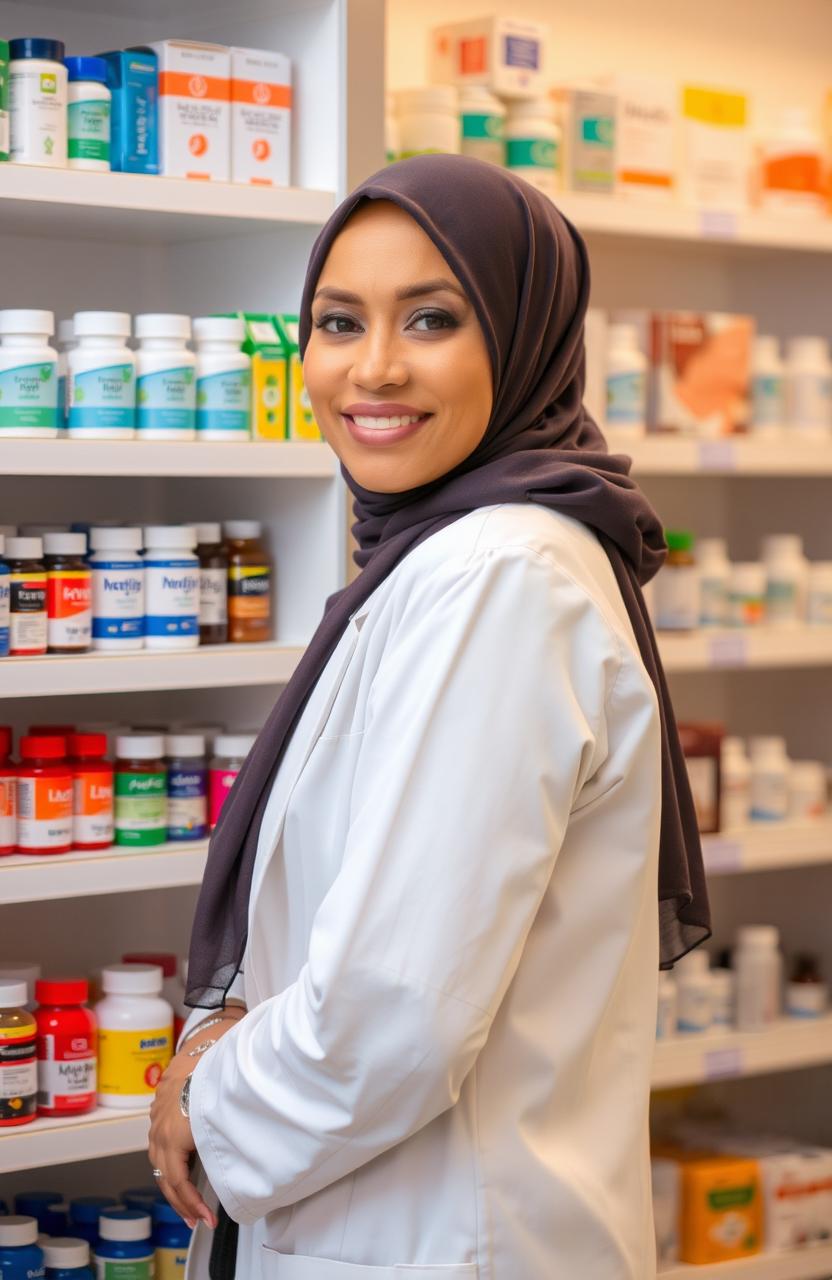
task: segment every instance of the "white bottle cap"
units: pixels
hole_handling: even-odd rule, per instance
[[[701,561],[707,558],[712,558],[727,559],[727,542],[725,538],[719,537],[704,537],[698,540],[697,549],[697,557]]]
[[[76,338],[92,336],[106,336],[129,337],[131,330],[129,313],[110,311],[79,311],[73,316],[74,334]]]
[[[786,746],[785,739],[781,736],[767,735],[753,736],[750,740],[750,752],[752,759],[768,754],[786,755]]]
[[[11,1215],[0,1218],[0,1246],[9,1247],[18,1247],[37,1243],[39,1234],[37,1220],[33,1217],[22,1215]]]
[[[195,317],[193,323],[193,336],[197,341],[206,340],[215,340],[233,342],[241,344],[245,337],[245,323],[240,317],[217,316]]]
[[[8,981],[0,979],[0,1008],[16,1008],[25,1006],[29,998],[27,982],[23,981]]]
[[[165,736],[165,756],[169,758],[183,757],[188,758],[203,758],[205,754],[205,740],[203,736],[198,734],[176,733]]]
[[[6,556],[11,559],[32,560],[40,560],[43,553],[43,546],[41,537],[14,537],[8,539],[6,545]]]
[[[138,1211],[122,1210],[103,1211],[99,1219],[99,1234],[102,1239],[114,1241],[136,1241],[149,1240],[151,1233],[151,1217]]]
[[[63,1237],[48,1237],[42,1246],[46,1266],[53,1269],[88,1266],[90,1258],[90,1247],[88,1242],[77,1238]]]
[[[477,85],[465,84],[459,88],[459,105],[460,111],[469,106],[488,107],[493,114],[505,114],[506,109],[504,104],[484,85]]]
[[[116,754],[118,758],[127,759],[156,760],[161,758],[164,754],[164,738],[162,734],[140,733],[134,733],[116,737]]]
[[[260,538],[262,532],[262,522],[251,520],[231,520],[223,522],[223,529],[226,537],[243,540]]]
[[[397,110],[400,114],[419,113],[424,111],[456,113],[458,106],[458,91],[455,86],[443,85],[430,85],[397,90],[395,94]]]
[[[554,125],[555,121],[555,112],[554,103],[544,96],[521,100],[513,99],[507,105],[509,117],[512,121],[518,119],[543,119]]]
[[[744,925],[737,930],[737,941],[739,946],[746,947],[777,948],[779,941],[779,931],[777,927],[772,925]]]
[[[189,316],[180,314],[162,313],[148,313],[135,316],[135,335],[137,339],[157,338],[181,339],[184,343],[191,338],[191,321]]]
[[[243,758],[249,753],[256,739],[256,735],[230,735],[222,734],[217,736],[214,745],[214,754],[218,757]]]
[[[74,327],[72,318],[66,318],[58,321],[57,326],[57,340],[60,345],[64,345],[71,342],[75,341]]]
[[[92,527],[89,535],[90,545],[93,550],[122,551],[140,551],[142,547],[142,530],[137,527]]]
[[[820,336],[802,336],[789,339],[787,345],[787,352],[790,359],[799,359],[816,360],[820,362],[825,362],[829,360],[829,345],[826,339]]]
[[[764,362],[770,360],[780,360],[779,342],[776,336],[770,335],[758,335],[753,339],[752,350],[752,361]]]
[[[192,550],[197,544],[197,534],[194,526],[148,526],[143,529],[145,549],[163,549]]]
[[[687,953],[675,964],[674,969],[686,978],[700,975],[709,971],[710,958],[708,952],[701,947],[699,947]]]
[[[46,555],[74,555],[81,556],[85,555],[87,548],[87,539],[84,533],[59,533],[46,533],[43,538],[44,551]]]
[[[195,525],[197,536],[197,540],[198,544],[215,544],[221,542],[221,525],[218,523],[204,523]]]
[[[25,1002],[34,1004],[34,992],[35,982],[41,977],[42,967],[40,963],[23,961],[0,962],[0,982],[24,983],[29,993]]]
[[[24,334],[52,336],[54,332],[54,312],[45,310],[21,309],[0,310],[0,335]]]
[[[102,990],[108,994],[141,995],[157,995],[161,993],[163,985],[163,969],[157,965],[131,964],[114,964],[102,968]]]
[[[767,560],[777,557],[794,557],[803,558],[803,540],[799,534],[770,534],[763,537],[762,542],[763,557]]]

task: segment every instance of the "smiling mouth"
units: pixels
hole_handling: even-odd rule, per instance
[[[344,417],[362,429],[377,431],[393,430],[425,421],[431,414],[382,416],[372,415],[352,415],[344,413]]]

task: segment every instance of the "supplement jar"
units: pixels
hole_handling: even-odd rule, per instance
[[[38,1088],[37,1075],[37,1029],[34,1017],[25,1007],[28,991],[25,983],[0,981],[0,1127],[14,1127],[29,1123],[35,1119]]]
[[[48,1116],[64,1116],[82,1114],[93,1109],[96,1103],[97,1026],[93,1013],[85,1007],[89,997],[89,985],[85,979],[40,980],[34,985],[38,1007],[35,1013],[38,1037],[38,1114]]]
[[[742,739],[732,736],[727,736],[722,740],[720,771],[721,790],[720,799],[720,825],[722,830],[730,830],[747,825],[750,817],[750,798],[751,768]]]
[[[92,633],[92,574],[86,561],[87,539],[83,533],[47,533],[43,535],[44,561],[47,578],[47,640],[49,652],[73,654],[87,651],[91,647]]]
[[[697,557],[700,603],[699,622],[701,626],[724,627],[728,621],[728,598],[731,567],[727,553],[727,544],[724,538],[711,537],[699,539]]]
[[[103,1106],[118,1108],[149,1107],[160,1078],[170,1061],[173,1050],[173,1009],[161,996],[162,970],[156,966],[116,964],[102,969],[102,987],[105,997],[94,1007],[99,1029],[98,1101]]]
[[[132,1280],[153,1280],[154,1275],[151,1219],[148,1214],[128,1209],[113,1209],[102,1212],[99,1224],[99,1243],[96,1253],[97,1280],[121,1280],[124,1276]]]
[[[240,349],[245,337],[245,325],[240,317],[196,317],[193,322],[193,332],[196,345],[196,417],[197,439],[207,441],[243,441],[250,439],[251,393],[251,357]]]
[[[433,85],[397,91],[396,98],[399,130],[400,158],[404,159],[418,154],[433,153],[460,154],[461,146],[458,94],[456,87],[445,85]]]
[[[765,619],[766,578],[764,566],[758,562],[737,562],[732,565],[729,587],[728,616],[729,624],[733,626],[752,626],[762,624]]]
[[[677,984],[677,1030],[681,1033],[695,1033],[707,1031],[712,1022],[712,988],[710,978],[708,953],[700,949],[688,953],[679,960],[673,969]]]
[[[547,195],[553,196],[562,186],[561,161],[561,130],[554,118],[553,106],[547,99],[513,100],[509,105],[505,128],[507,168]]]
[[[153,1206],[164,1198],[156,1186],[151,1187],[133,1188],[121,1192],[121,1200],[125,1208],[139,1211],[148,1215],[152,1215]]]
[[[167,835],[167,808],[166,797],[167,771],[164,759],[164,740],[161,735],[149,734],[120,735],[116,741],[116,758],[114,784],[114,809],[115,845],[131,847],[146,847],[164,843]]]
[[[822,442],[828,439],[832,422],[832,365],[827,341],[822,337],[794,337],[787,342],[786,378],[786,397],[788,428],[806,439]]]
[[[43,1251],[37,1242],[39,1233],[37,1221],[30,1216],[16,1215],[0,1217],[0,1274],[4,1280],[36,1280],[45,1276]]]
[[[72,320],[76,344],[67,357],[67,379],[68,433],[71,438],[114,439],[130,439],[134,438],[136,397],[135,356],[126,343],[130,333],[130,317],[128,313],[97,311],[77,312]]]
[[[163,977],[161,997],[174,1009],[174,1045],[177,1041],[182,1026],[178,1027],[177,1009],[184,1003],[185,989],[180,972],[180,961],[174,953],[140,952],[132,952],[122,955],[122,964],[137,964],[161,967]],[[157,1199],[159,1192],[153,1193]],[[127,1207],[141,1207],[131,1205]]]
[[[69,1229],[73,1237],[85,1240],[93,1250],[97,1247],[99,1238],[98,1224],[101,1211],[109,1207],[115,1207],[118,1202],[114,1197],[103,1195],[90,1195],[74,1198],[69,1205]]]
[[[68,754],[73,780],[73,849],[92,851],[108,848],[113,842],[113,798],[114,772],[112,763],[106,760],[107,734],[95,732],[70,733],[67,739]]]
[[[47,650],[48,625],[47,604],[47,574],[42,558],[43,543],[41,537],[12,537],[6,539],[6,558],[10,574],[9,653],[13,656],[30,656],[44,654]]]
[[[0,437],[57,438],[59,422],[58,407],[57,354],[48,342],[54,331],[54,315],[49,310],[0,310]]]
[[[785,739],[778,736],[760,736],[751,739],[750,748],[751,773],[750,796],[751,805],[750,816],[752,821],[783,821],[788,817],[790,764],[786,751]]]
[[[215,740],[213,757],[210,763],[209,774],[209,819],[212,830],[216,825],[223,805],[246,758],[255,742],[255,734],[243,734],[237,735],[219,734]]]
[[[126,652],[144,647],[144,564],[140,552],[142,545],[142,531],[138,528],[119,528],[93,527],[90,531],[91,554],[89,560],[92,576],[93,620],[92,629],[93,649]]]
[[[779,1017],[781,1009],[782,957],[779,948],[779,930],[773,925],[746,925],[739,928],[733,956],[733,965],[736,976],[736,1024],[739,1031],[762,1031]]]
[[[16,792],[17,786],[16,767],[11,757],[12,741],[12,729],[8,726],[0,726],[0,855],[7,855],[14,852],[16,845]]]
[[[761,437],[777,439],[786,421],[785,394],[785,367],[780,355],[778,338],[768,335],[759,335],[753,340],[751,375],[751,425],[753,433]]]
[[[262,526],[260,522],[251,520],[226,521],[223,528],[229,551],[228,616],[229,620],[229,641],[236,642],[268,641],[272,635],[271,612],[271,587],[272,565],[262,543]]]
[[[8,656],[10,641],[9,625],[10,611],[10,569],[5,557],[5,543],[6,537],[5,533],[0,533],[0,658]]]
[[[17,790],[17,847],[19,852],[32,855],[64,854],[72,848],[72,777],[69,764],[65,758],[66,744],[64,737],[25,735],[20,740],[21,763],[18,767]]]
[[[796,534],[765,535],[762,546],[766,578],[765,614],[767,624],[777,626],[792,626],[802,622],[806,616],[807,598],[808,562],[803,553],[802,537]]]
[[[789,1017],[814,1018],[821,1016],[827,1012],[829,990],[827,984],[823,982],[816,957],[810,953],[799,953],[795,956],[793,971],[786,987],[785,1012]]]
[[[199,643],[200,567],[195,550],[197,539],[196,529],[191,526],[149,526],[144,529],[145,566],[145,642],[148,649],[195,649]]]
[[[619,323],[610,325],[607,364],[606,422],[609,426],[626,431],[628,435],[637,438],[645,433],[647,413],[647,383],[648,361],[639,344],[638,328],[630,324]]]
[[[136,398],[137,409],[136,426],[140,438],[164,440],[193,440],[195,436],[195,374],[196,358],[186,345],[191,337],[191,320],[183,314],[139,314],[135,318],[135,336],[139,343],[136,360],[137,387]]]
[[[39,1232],[47,1233],[47,1222],[51,1225],[52,1220],[50,1211],[61,1206],[63,1199],[61,1192],[51,1190],[42,1191],[26,1191],[16,1194],[14,1202],[16,1213],[34,1218],[38,1225]]]
[[[90,1265],[90,1244],[84,1240],[66,1237],[51,1237],[41,1245],[46,1267],[45,1276],[47,1280],[94,1280],[94,1274]]]
[[[197,524],[197,552],[200,570],[199,645],[225,643],[228,639],[228,581],[229,561],[228,552],[222,541],[220,525],[216,523]]]
[[[65,58],[68,77],[68,167],[78,169],[109,172],[110,168],[111,103],[111,92],[107,85],[107,65],[101,57],[86,56]]]
[[[165,1201],[157,1201],[152,1207],[153,1229],[153,1241],[155,1252],[155,1280],[183,1280],[192,1231],[173,1207]]]
[[[10,40],[9,89],[10,156],[12,162],[60,168],[67,166],[67,71],[64,64],[65,46],[60,40],[26,37]]]
[[[207,768],[205,758],[205,741],[201,735],[173,734],[166,737],[166,751],[168,775],[167,806],[167,839],[175,843],[204,839],[208,833]]]
[[[669,551],[665,564],[655,579],[656,628],[666,630],[691,630],[698,626],[700,613],[698,572],[693,553],[694,538],[691,532],[666,530],[666,539]]]
[[[506,111],[505,105],[483,85],[465,85],[459,89],[459,111],[461,127],[461,153],[465,155],[502,166],[506,164],[506,146],[504,138]]]
[[[810,760],[791,762],[789,776],[789,819],[797,821],[802,821],[821,818],[826,815],[828,806],[828,788],[826,768],[822,762]]]

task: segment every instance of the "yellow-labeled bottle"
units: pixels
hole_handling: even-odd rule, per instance
[[[105,967],[102,972],[102,987],[105,997],[94,1007],[99,1026],[98,1102],[104,1107],[131,1108],[150,1106],[158,1083],[173,1054],[173,1010],[169,1003],[161,998],[163,975],[161,967],[153,965],[119,964]]]

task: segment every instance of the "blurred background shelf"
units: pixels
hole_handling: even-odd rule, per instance
[[[708,440],[653,434],[634,439],[613,428],[602,427],[611,452],[627,454],[633,458],[633,472],[640,476],[683,476],[690,477],[718,475],[744,477],[786,477],[823,478],[832,476],[832,443],[810,443],[802,440],[796,431],[791,437],[786,429],[781,440],[774,442],[757,439],[751,436]]]
[[[68,1119],[42,1118],[16,1129],[5,1130],[0,1136],[0,1174],[55,1166],[79,1161],[140,1151],[146,1149],[149,1124],[149,1110],[121,1110],[99,1108],[85,1116]]]
[[[98,852],[79,852],[49,857],[14,855],[0,859],[0,899],[4,904],[39,901],[156,889],[165,889],[201,883],[207,855],[208,843],[206,839],[185,844],[174,843],[138,850],[116,847]]]
[[[679,1264],[659,1271],[659,1280],[827,1280],[832,1273],[832,1245],[820,1245],[799,1251],[778,1253],[764,1253],[746,1259],[726,1263],[697,1265]]]
[[[658,632],[659,647],[666,673],[698,672],[719,669],[824,667],[832,663],[832,627],[797,625],[788,629],[761,625],[747,628],[702,630],[682,633]]]
[[[742,1032],[731,1029],[678,1035],[656,1043],[652,1082],[654,1089],[659,1089],[802,1068],[823,1063],[832,1063],[832,1014],[816,1019],[781,1018],[765,1031]]]

